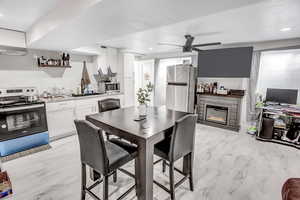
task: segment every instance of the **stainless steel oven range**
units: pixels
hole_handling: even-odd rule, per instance
[[[36,89],[32,87],[26,88],[10,88],[0,89],[0,156],[4,156],[45,144],[49,144],[49,137],[47,123],[46,111],[44,102],[39,101],[35,95],[35,91]]]

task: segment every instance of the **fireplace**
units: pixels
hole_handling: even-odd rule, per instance
[[[227,124],[228,111],[228,107],[217,106],[213,105],[206,105],[206,113],[205,120],[211,122],[217,123],[225,125]]]
[[[241,104],[242,96],[222,95],[197,94],[196,112],[198,115],[198,122],[204,124],[216,127],[223,128],[236,131],[239,131],[240,127],[240,118]]]

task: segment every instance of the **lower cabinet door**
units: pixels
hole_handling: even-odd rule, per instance
[[[87,115],[89,115],[97,113],[96,107],[94,106],[80,106],[76,108],[76,119],[80,120],[84,120],[85,119]]]
[[[62,137],[67,134],[69,134],[73,132],[75,132],[74,117],[74,110],[72,109],[67,109],[63,110],[47,112],[47,116],[49,135],[51,139],[53,139],[57,138]]]
[[[85,99],[76,101],[75,112],[75,118],[79,120],[84,120],[88,114],[89,115],[94,114],[98,112],[97,109],[97,100],[96,98],[93,98],[89,99]]]

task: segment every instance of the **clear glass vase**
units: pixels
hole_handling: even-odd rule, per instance
[[[146,116],[147,114],[147,105],[145,104],[141,104],[138,106],[139,116]]]

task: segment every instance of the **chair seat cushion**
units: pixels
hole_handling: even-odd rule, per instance
[[[288,179],[284,184],[282,188],[282,200],[300,200],[300,178],[290,178],[292,179]]]
[[[109,141],[106,141],[105,144],[107,155],[109,162],[109,171],[113,171],[118,168],[125,164],[134,158],[130,153],[121,147]]]
[[[171,137],[168,137],[166,138],[162,141],[156,144],[154,148],[154,154],[163,158],[167,160],[169,160],[169,154],[171,142]]]
[[[130,155],[131,153],[131,156],[136,157],[137,155],[137,146],[134,145],[129,143],[129,142],[121,140],[122,139],[117,138],[113,138],[109,140],[110,142],[115,144],[127,151]]]

